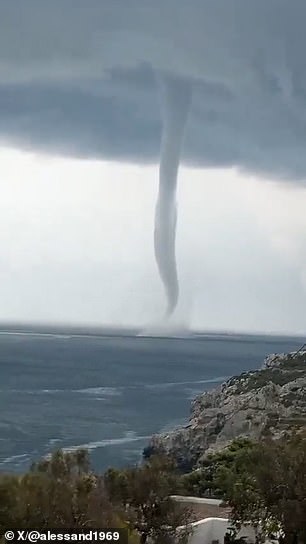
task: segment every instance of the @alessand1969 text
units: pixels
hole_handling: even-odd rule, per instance
[[[20,542],[27,542],[31,544],[39,542],[104,542],[108,543],[115,542],[119,544],[128,544],[128,533],[127,529],[84,529],[80,530],[76,529],[65,529],[31,530],[15,529],[13,530],[7,530],[4,535],[6,544]]]

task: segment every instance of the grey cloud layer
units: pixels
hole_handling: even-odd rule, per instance
[[[193,103],[186,134],[184,160],[197,165],[233,165],[278,177],[304,179],[306,172],[306,65],[305,61],[306,39],[304,24],[306,17],[305,0],[258,0],[252,3],[241,0],[206,0],[141,2],[137,0],[123,1],[90,0],[85,3],[80,0],[9,2],[0,0],[0,90],[1,140],[13,142],[22,147],[38,147],[47,151],[84,156],[139,161],[154,160],[158,158],[161,125],[158,99],[153,70],[164,70],[190,80],[193,87]]]

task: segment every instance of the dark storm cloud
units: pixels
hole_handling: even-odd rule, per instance
[[[306,36],[304,29],[306,6],[304,0],[277,0],[250,2],[243,0],[206,0],[141,2],[137,0],[124,1],[89,0],[86,4],[80,0],[9,2],[0,1],[0,90],[1,140],[20,146],[64,154],[141,162],[157,160],[159,154],[161,123],[154,71],[165,71],[191,81],[193,89],[193,102],[186,132],[183,160],[195,165],[224,166],[238,165],[242,168],[275,176],[303,179],[306,173],[306,66],[305,62]]]
[[[134,83],[128,84],[123,76],[119,79],[117,75],[108,81],[90,81],[85,88],[65,86],[59,88],[53,85],[38,85],[32,86],[28,84],[0,86],[0,99],[1,135],[22,147],[34,147],[46,151],[67,155],[71,154],[86,158],[98,158],[98,157],[147,161],[157,158],[160,133],[160,123],[157,97],[154,91],[154,84],[143,90]]]

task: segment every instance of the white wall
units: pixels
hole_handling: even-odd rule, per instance
[[[211,544],[213,540],[219,540],[219,544],[224,544],[224,537],[230,526],[230,521],[226,518],[219,518],[209,517],[192,524],[193,531],[189,539],[189,544]],[[220,506],[222,501],[215,499],[192,497],[176,495],[173,495],[172,498],[179,502],[198,504],[206,504]],[[244,536],[248,538],[248,542],[255,543],[255,530],[251,527],[244,526],[238,534],[239,538]]]
[[[189,539],[189,544],[211,544],[213,540],[218,540],[219,544],[223,544],[223,540],[226,533],[230,525],[229,520],[225,518],[207,518],[192,524],[193,531]],[[250,543],[255,543],[255,531],[250,527],[243,527],[238,536],[244,536],[248,537]]]
[[[223,539],[227,529],[229,523],[227,519],[220,518],[217,524],[215,524],[215,518],[208,518],[193,524],[193,532],[190,537],[189,544],[210,544],[214,540],[219,540],[219,544],[223,544]]]

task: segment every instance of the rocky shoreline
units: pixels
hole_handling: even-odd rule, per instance
[[[261,369],[255,371],[245,372],[240,375],[231,378],[215,389],[201,394],[192,402],[190,418],[188,424],[168,433],[153,436],[148,446],[144,452],[144,456],[149,456],[155,453],[167,453],[175,458],[182,470],[189,471],[201,464],[201,460],[208,454],[226,447],[234,438],[243,437],[258,440],[265,436],[270,435],[275,438],[295,428],[299,429],[306,428],[306,351],[295,353],[274,355],[267,357]]]

